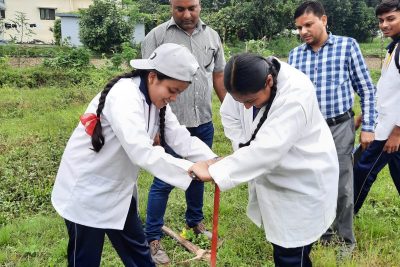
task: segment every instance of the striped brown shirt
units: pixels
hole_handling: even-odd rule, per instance
[[[191,35],[188,34],[177,25],[172,17],[170,20],[152,29],[146,36],[142,44],[142,58],[148,58],[156,47],[164,43],[175,43],[186,46],[195,56],[200,66],[195,78],[187,90],[186,90],[178,96],[177,101],[170,104],[173,111],[177,117],[180,123],[188,127],[196,127],[212,120],[212,108],[211,101],[213,86],[212,76],[213,72],[220,72],[224,70],[225,65],[225,61],[222,44],[218,33],[200,20],[197,27]]]

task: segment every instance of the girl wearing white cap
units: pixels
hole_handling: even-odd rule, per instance
[[[69,235],[68,252],[68,266],[99,266],[106,233],[125,266],[154,266],[138,215],[137,206],[137,190],[136,181],[141,167],[168,183],[185,190],[192,181],[187,172],[195,161],[211,159],[217,156],[205,144],[195,137],[191,137],[185,127],[179,124],[168,103],[175,100],[178,94],[185,90],[193,78],[198,68],[198,64],[194,56],[183,46],[167,43],[158,47],[148,59],[131,60],[130,64],[136,71],[112,79],[98,95],[92,100],[68,142],[61,161],[52,194],[52,205],[65,220]],[[186,159],[178,159],[166,153],[162,147],[153,145],[153,139],[159,130],[162,144],[167,144]]]

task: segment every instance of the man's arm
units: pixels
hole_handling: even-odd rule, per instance
[[[352,44],[351,50],[350,69],[350,77],[352,84],[352,86],[356,92],[360,97],[360,103],[362,111],[362,123],[360,137],[360,142],[364,150],[375,138],[374,134],[375,114],[375,88],[373,84],[367,67],[363,57],[360,49],[355,39]]]
[[[216,93],[221,103],[222,103],[224,99],[226,94],[226,90],[224,86],[224,72],[222,71],[220,72],[213,72],[213,86]]]

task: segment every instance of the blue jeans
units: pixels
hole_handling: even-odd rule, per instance
[[[164,218],[169,194],[174,187],[169,184],[164,182],[156,177],[155,176],[148,195],[148,201],[145,232],[148,243],[154,240],[160,240],[162,236],[162,231],[161,229],[164,224]],[[204,183],[193,180],[185,193],[187,206],[185,217],[186,217],[186,222],[189,227],[194,227],[204,219],[202,208],[203,204]],[[212,122],[209,122],[196,127],[187,128],[191,135],[197,137],[205,143],[211,148],[214,134],[214,128]],[[167,153],[180,158],[168,145],[165,149]]]
[[[394,153],[390,153],[383,152],[383,148],[387,140],[380,141],[375,139],[361,155],[359,160],[354,167],[354,213],[356,214],[362,206],[369,192],[371,187],[380,171],[388,164],[391,176],[399,194],[400,194],[400,151]]]

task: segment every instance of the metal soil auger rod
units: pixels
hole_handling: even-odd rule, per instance
[[[182,237],[166,226],[164,225],[162,228],[163,232],[174,239],[188,250],[196,255],[195,257],[186,261],[179,263],[184,264],[194,260],[204,260],[210,262],[210,267],[216,267],[217,251],[219,245],[218,242],[218,217],[219,213],[220,193],[219,187],[215,184],[214,204],[213,217],[212,237],[211,244],[211,250],[205,250],[196,245]]]

